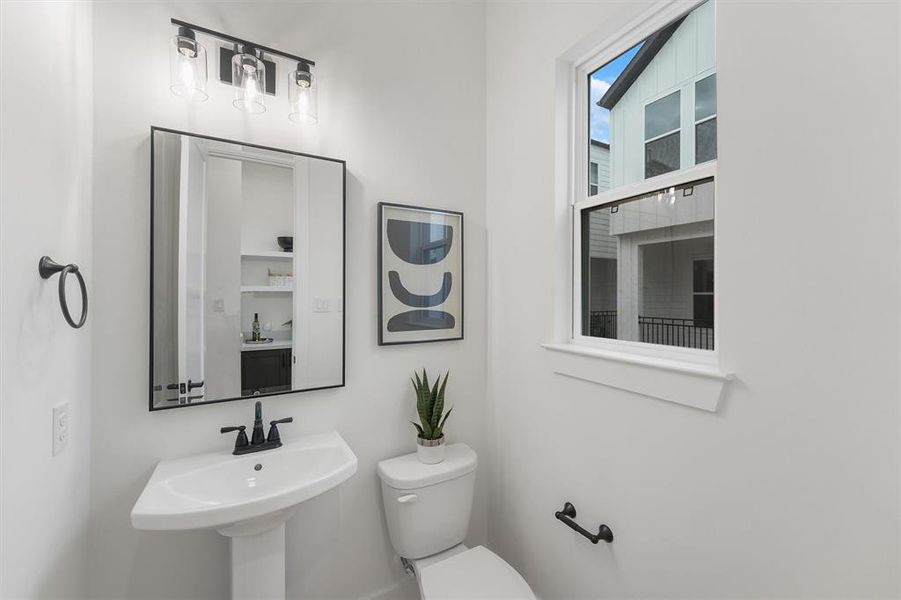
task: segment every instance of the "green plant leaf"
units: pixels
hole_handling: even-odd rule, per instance
[[[444,435],[444,425],[447,421],[447,419],[450,415],[451,411],[455,409],[452,405],[445,414],[444,412],[444,417],[438,425],[435,431],[435,437],[438,438]]]
[[[430,417],[430,424],[433,430],[437,428],[444,409],[444,387],[441,380],[440,374],[431,392],[432,402]]]
[[[424,432],[421,426],[418,424],[412,421],[410,421],[412,425],[413,424],[417,431],[420,438],[424,438]]]
[[[438,427],[444,410],[445,402],[445,391],[450,372],[446,372],[444,379],[439,389],[438,389],[436,401],[432,409],[431,423],[434,429]]]
[[[428,411],[428,400],[427,395],[420,390],[419,397],[417,404],[417,409],[424,433],[423,437],[430,439],[432,429],[430,423]]]
[[[417,412],[421,422],[421,427],[423,432],[421,436],[425,439],[431,439],[432,430],[430,418],[431,416],[429,398],[429,391],[427,385],[427,381],[423,381],[416,373],[416,383],[415,387],[417,398]],[[425,370],[422,375],[426,377]]]
[[[435,430],[434,435],[435,435],[435,439],[440,438],[443,433],[443,429],[446,422],[454,407],[451,407],[444,416]]]
[[[441,378],[440,374],[430,391],[430,424],[433,430],[438,424],[438,418],[436,418],[436,410],[443,410],[443,406],[439,408],[438,395],[439,387]]]

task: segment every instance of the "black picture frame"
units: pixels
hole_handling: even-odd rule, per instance
[[[148,406],[150,412],[195,406],[204,406],[240,400],[255,400],[282,395],[309,392],[346,387],[346,367],[347,345],[346,341],[347,303],[347,169],[345,160],[273,147],[159,126],[150,126],[150,182],[149,211],[150,233],[149,260],[149,324],[148,333],[149,345],[148,368]],[[185,399],[171,405],[155,406],[154,401],[155,383],[153,379],[154,351],[154,188],[155,177],[154,148],[154,136],[156,132],[188,136],[249,147],[338,163],[342,169],[342,298],[342,324],[341,383],[332,385],[265,393],[253,396],[240,396],[195,402]]]
[[[465,222],[464,213],[459,211],[396,203],[384,202],[379,202],[377,206],[377,300],[378,322],[378,346],[390,346],[442,342],[463,340],[465,327],[465,232],[464,228]],[[383,280],[384,254],[385,250],[383,242],[383,230],[384,212],[386,208],[393,208],[419,211],[429,213],[459,217],[460,272],[459,283],[460,306],[459,321],[459,335],[443,338],[435,338],[418,340],[388,341],[384,339],[384,315]]]

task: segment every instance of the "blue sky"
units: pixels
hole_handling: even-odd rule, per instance
[[[608,143],[610,142],[609,111],[596,105],[597,103],[611,85],[622,72],[641,47],[642,42],[633,47],[591,74],[590,79],[590,133],[592,139]]]

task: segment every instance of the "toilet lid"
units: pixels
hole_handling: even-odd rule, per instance
[[[491,551],[481,546],[478,546],[423,568],[419,574],[420,583],[423,599],[430,600],[534,600],[535,596],[529,586],[516,570]]]

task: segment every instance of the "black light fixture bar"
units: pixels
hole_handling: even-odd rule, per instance
[[[192,24],[178,19],[172,18],[171,23],[176,26],[185,27],[197,32],[211,36],[221,40],[244,46],[248,46],[254,48],[267,54],[275,55],[297,62],[301,62],[315,67],[315,62],[305,58],[278,50],[213,30]]]

